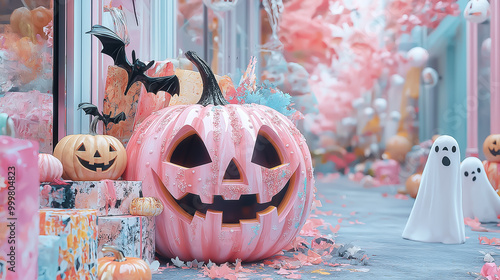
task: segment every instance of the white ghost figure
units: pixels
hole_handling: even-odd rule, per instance
[[[481,161],[477,158],[473,157],[469,157],[464,160],[461,165],[461,170],[463,193],[463,209],[464,217],[477,218],[481,222],[497,222],[500,214],[500,198],[491,185],[488,179]]]
[[[451,136],[444,135],[437,138],[433,144],[426,164],[422,175],[419,190],[412,210],[403,233],[403,238],[423,242],[440,242],[446,244],[459,244],[465,242],[465,230],[462,206],[462,196],[460,168],[460,151],[457,141]]]
[[[487,20],[490,14],[490,5],[488,1],[489,0],[470,0],[467,4],[465,9],[464,12],[464,16],[466,20],[476,23],[481,23]]]

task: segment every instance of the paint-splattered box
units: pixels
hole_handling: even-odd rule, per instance
[[[135,198],[142,197],[142,183],[139,181],[118,181],[104,180],[102,181],[68,181],[68,185],[42,184],[40,188],[40,202],[41,208],[49,207],[49,208],[72,209],[93,209],[97,210],[98,216],[104,216],[125,215],[129,214],[129,208],[131,201]]]
[[[87,210],[79,209],[42,209],[39,211],[40,229],[40,235],[61,236],[61,245],[59,250],[58,269],[56,280],[71,279],[97,279],[97,248],[98,244],[97,239],[98,235],[97,220],[97,211],[88,209]]]
[[[99,257],[103,257],[103,254],[100,250],[105,244],[114,245],[122,249],[126,257],[133,257],[142,258],[150,263],[154,260],[155,248],[155,225],[154,221],[155,217],[137,216],[125,215],[127,216],[115,216],[99,217],[99,233],[98,240],[99,244],[98,253]]]

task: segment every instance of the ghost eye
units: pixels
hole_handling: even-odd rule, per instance
[[[455,153],[456,151],[456,146],[453,146],[452,148],[452,152]]]
[[[84,144],[82,143],[77,150],[78,151],[86,151]]]
[[[467,171],[465,172],[464,173],[465,177],[468,177],[469,173]]]
[[[480,173],[481,173],[481,169],[479,168],[477,168],[477,172]]]
[[[169,159],[169,162],[187,168],[191,168],[210,163],[211,161],[210,156],[206,147],[202,140],[198,134],[194,133],[186,137],[181,141],[177,145],[174,149]]]
[[[278,166],[282,164],[282,161],[278,152],[270,139],[267,135],[263,133],[259,133],[257,137],[253,153],[251,162],[266,168],[273,168]]]
[[[436,153],[439,152],[439,147],[437,146],[435,146],[435,151]]]

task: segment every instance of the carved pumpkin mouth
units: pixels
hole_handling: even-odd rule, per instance
[[[116,156],[114,159],[110,160],[108,164],[100,163],[98,163],[90,164],[89,161],[85,161],[78,156],[77,157],[79,161],[82,165],[84,167],[87,169],[94,171],[98,171],[97,170],[99,167],[103,172],[108,170],[114,163],[116,159]]]
[[[491,155],[496,156],[500,155],[500,150],[496,150],[491,148],[489,148],[489,150],[491,154]]]
[[[295,174],[292,175],[281,191],[274,195],[271,201],[266,203],[259,203],[258,194],[247,194],[241,195],[239,200],[226,200],[220,195],[213,195],[213,203],[209,204],[202,202],[200,196],[192,193],[188,193],[179,199],[175,199],[165,186],[154,171],[153,172],[162,186],[164,196],[170,204],[174,206],[180,214],[192,220],[195,215],[205,217],[207,212],[222,212],[222,220],[223,226],[238,226],[241,221],[247,220],[257,220],[257,214],[269,212],[276,208],[279,216],[287,206],[293,191],[293,187],[295,179]]]

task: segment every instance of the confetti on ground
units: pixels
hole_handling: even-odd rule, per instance
[[[493,238],[489,239],[489,238],[482,236],[484,237],[479,236],[479,240],[480,244],[489,245],[500,245],[500,238]]]

